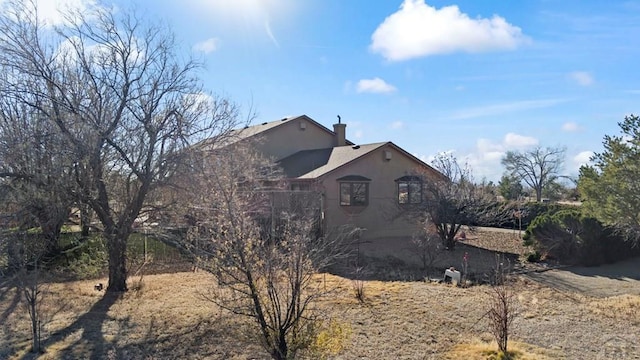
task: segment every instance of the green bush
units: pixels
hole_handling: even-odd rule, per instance
[[[535,252],[528,253],[526,258],[528,262],[539,262],[541,259],[541,254],[537,251],[533,251]]]
[[[540,215],[548,214],[551,215],[564,210],[575,210],[577,206],[563,204],[534,202],[518,203],[513,201],[511,202],[496,202],[491,210],[497,215],[494,219],[488,218],[485,222],[471,225],[506,228],[509,229],[515,229],[521,226],[524,230]],[[519,210],[522,215],[521,223],[512,215]]]
[[[528,227],[523,238],[524,243],[533,247],[536,253],[542,257],[554,259],[564,263],[592,266],[618,261],[638,254],[638,250],[632,248],[631,244],[626,242],[611,229],[600,223],[597,219],[586,216],[577,209],[573,208],[555,212],[551,211],[540,215],[533,220]],[[535,258],[532,253],[529,257]]]
[[[65,239],[68,243],[66,250],[62,251],[62,256],[56,261],[58,270],[76,279],[88,279],[103,276],[106,270],[106,266],[108,261],[108,253],[102,236],[95,234],[91,235],[86,239],[82,240],[75,234],[67,234]]]

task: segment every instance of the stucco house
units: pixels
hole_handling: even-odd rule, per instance
[[[355,144],[346,138],[346,124],[339,122],[333,125],[333,131],[305,115],[301,115],[234,130],[235,142],[259,137],[260,141],[253,142],[257,150],[276,161],[284,171],[291,190],[316,190],[322,194],[322,215],[324,228],[331,228],[346,224],[352,224],[364,229],[361,237],[365,251],[385,255],[398,249],[397,242],[410,238],[417,229],[416,224],[399,215],[403,206],[423,201],[422,186],[416,172],[441,177],[439,172],[392,142],[383,142],[368,144]]]

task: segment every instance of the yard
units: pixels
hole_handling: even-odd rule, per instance
[[[50,283],[45,286],[43,338],[47,350],[40,359],[142,359],[266,359],[267,355],[253,343],[246,323],[217,308],[203,297],[214,284],[206,272],[180,272],[131,278],[130,291],[121,298],[105,297],[92,286],[101,280]],[[391,281],[369,280],[364,282],[365,302],[361,303],[353,296],[353,280],[329,274],[318,274],[316,285],[336,289],[332,296],[321,304],[327,316],[349,331],[344,336],[345,346],[338,359],[485,359],[492,346],[484,316],[489,292],[487,285],[478,285],[465,288],[423,281]],[[597,296],[574,289],[555,287],[553,281],[539,282],[526,275],[518,275],[514,281],[520,312],[513,334],[511,347],[528,355],[528,359],[594,359],[611,358],[638,359],[640,352],[640,296],[623,294],[607,297]],[[29,347],[28,314],[18,302],[15,290],[2,286],[0,295],[0,359],[30,359],[36,357],[27,352]],[[469,245],[489,247],[491,251],[500,246],[517,247],[509,233],[480,233],[468,240]]]

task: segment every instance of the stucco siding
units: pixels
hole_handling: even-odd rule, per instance
[[[255,146],[257,150],[272,157],[277,160],[293,154],[299,151],[324,148],[329,148],[333,146],[334,136],[328,132],[311,123],[303,117],[300,117],[295,119],[287,121],[271,131],[266,131],[259,136],[256,140]]]
[[[363,234],[363,239],[385,237],[412,236],[417,229],[414,223],[406,220],[401,214],[401,210],[397,200],[397,185],[395,180],[403,176],[412,174],[421,164],[415,161],[390,145],[386,145],[328,174],[322,178],[321,182],[325,195],[325,225],[329,228],[345,224],[353,224],[366,230]],[[340,206],[340,197],[339,179],[350,175],[359,175],[370,179],[367,206]]]

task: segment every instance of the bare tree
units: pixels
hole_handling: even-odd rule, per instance
[[[496,266],[494,276],[491,287],[489,307],[487,314],[490,331],[496,340],[500,350],[506,359],[510,359],[511,357],[508,351],[508,340],[513,331],[513,323],[519,314],[517,299],[506,277],[506,273],[504,259],[496,256]]]
[[[236,146],[232,149],[219,149],[206,154],[201,176],[197,179],[207,191],[198,193],[188,199],[190,213],[186,217],[189,226],[186,239],[199,267],[208,271],[216,277],[217,284],[207,296],[212,301],[222,308],[253,320],[263,346],[274,359],[291,359],[299,351],[309,346],[317,327],[318,318],[321,314],[314,306],[327,292],[312,281],[314,275],[344,254],[346,237],[352,233],[340,232],[340,236],[332,236],[320,231],[320,198],[317,192],[286,191],[277,171],[249,148]]]
[[[4,179],[4,185],[8,192],[4,200],[11,202],[14,206],[9,209],[3,208],[0,212],[9,213],[19,220],[21,226],[39,227],[46,246],[46,256],[55,254],[59,247],[59,235],[64,222],[68,220],[73,199],[70,195],[73,180],[71,176],[71,165],[69,159],[61,155],[63,139],[55,130],[54,125],[28,106],[11,97],[0,97],[0,177]]]
[[[566,149],[561,147],[549,147],[545,148],[537,147],[535,149],[527,151],[508,151],[501,161],[509,175],[524,182],[536,192],[536,201],[541,202],[543,189],[554,182],[558,178],[563,167]]]
[[[201,139],[225,136],[237,123],[237,108],[225,99],[215,99],[203,92],[195,72],[201,66],[192,60],[179,58],[175,40],[169,31],[161,25],[147,25],[130,12],[120,11],[116,14],[99,7],[87,14],[70,13],[64,26],[54,29],[44,27],[38,18],[35,4],[15,1],[6,8],[0,20],[0,64],[4,73],[0,87],[4,95],[25,104],[51,123],[67,145],[58,156],[66,156],[73,164],[74,196],[93,210],[101,223],[109,254],[109,291],[123,291],[127,290],[126,243],[135,222],[144,211],[160,204],[149,203],[149,195],[170,184],[185,153],[184,149]]]
[[[23,267],[21,275],[19,273],[20,282],[19,287],[22,292],[31,323],[32,347],[32,352],[42,352],[41,339],[41,331],[42,327],[41,318],[41,311],[40,306],[43,298],[42,289],[41,290],[42,285],[40,277],[40,261],[39,257],[34,257],[33,262],[33,269],[29,271]]]
[[[10,283],[14,283],[24,305],[24,308],[29,315],[32,344],[31,351],[37,353],[41,352],[43,349],[41,345],[41,331],[43,324],[43,314],[41,307],[45,294],[43,291],[42,271],[41,271],[43,255],[47,254],[47,244],[41,241],[36,234],[31,234],[24,228],[4,229],[0,234],[0,245],[2,245],[2,240],[9,242],[9,245],[14,247],[10,266],[13,267],[11,276],[6,278]]]
[[[407,215],[421,222],[426,220],[434,225],[436,231],[445,249],[454,249],[456,242],[456,236],[463,225],[472,227],[479,223],[496,220],[502,213],[496,204],[494,195],[486,191],[486,189],[473,183],[473,178],[469,167],[460,165],[455,157],[450,154],[445,153],[438,155],[431,165],[447,177],[434,177],[427,174],[419,174],[424,194],[420,203],[403,206],[402,211]]]
[[[442,242],[429,221],[424,221],[421,225],[419,232],[412,237],[413,252],[418,258],[422,266],[422,270],[428,270],[433,264],[436,258]]]

